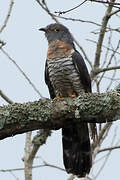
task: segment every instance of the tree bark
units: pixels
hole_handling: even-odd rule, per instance
[[[64,98],[52,100],[48,99],[41,99],[38,101],[25,103],[23,104],[18,104],[16,103],[11,105],[5,106],[0,107],[0,139],[3,139],[7,137],[26,132],[39,129],[58,129],[64,126],[67,126],[73,119],[78,122],[101,123],[109,122],[117,120],[120,118],[120,92],[118,91],[111,91],[111,92],[99,94],[93,93],[84,93],[79,96],[80,97],[74,98]]]

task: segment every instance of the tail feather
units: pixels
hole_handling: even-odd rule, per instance
[[[85,177],[85,175],[89,173],[92,163],[91,151],[90,146],[90,142],[89,138],[88,127],[86,123],[80,123],[80,125],[79,126],[74,123],[72,125],[66,128],[66,127],[62,129],[62,133],[63,151],[63,159],[66,171],[68,172],[66,173],[71,173],[78,176],[79,177]]]

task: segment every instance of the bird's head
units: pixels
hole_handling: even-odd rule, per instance
[[[46,28],[41,28],[38,30],[46,32],[45,33],[45,35],[48,41],[48,43],[52,43],[50,42],[57,40],[63,41],[73,46],[74,46],[73,42],[73,38],[71,34],[68,29],[68,28],[61,24],[55,23],[56,24],[51,24],[45,27]]]

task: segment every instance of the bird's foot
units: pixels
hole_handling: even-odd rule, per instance
[[[57,96],[52,100],[57,100],[62,98],[62,96]]]
[[[76,96],[76,94],[74,93],[70,95],[70,97],[75,98]]]

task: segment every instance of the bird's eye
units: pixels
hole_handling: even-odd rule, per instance
[[[54,29],[55,32],[59,32],[61,30],[57,28]]]

